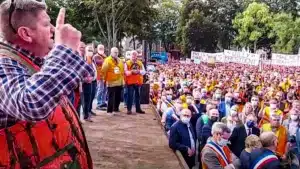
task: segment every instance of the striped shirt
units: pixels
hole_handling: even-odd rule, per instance
[[[31,76],[28,69],[23,65],[14,60],[0,56],[0,128],[10,126],[20,120],[27,121],[37,121],[46,119],[54,110],[58,104],[61,96],[70,94],[78,85],[81,80],[89,76],[94,76],[94,71],[92,67],[87,64],[79,54],[74,52],[70,49],[60,45],[54,47],[44,59],[35,57],[32,53],[2,40],[1,42],[14,48],[18,52],[22,54],[41,68],[40,71]]]

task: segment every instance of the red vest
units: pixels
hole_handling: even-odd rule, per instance
[[[0,130],[0,168],[4,167],[6,169],[10,168],[13,169],[33,169],[37,168],[44,169],[74,168],[89,169],[93,169],[92,161],[84,133],[78,117],[74,108],[66,97],[62,96],[60,103],[46,121],[32,122],[20,121],[11,127],[5,128]],[[0,50],[0,57],[10,58],[23,64],[31,70],[39,71],[37,66],[35,65],[29,60],[20,54],[13,51],[7,51]]]

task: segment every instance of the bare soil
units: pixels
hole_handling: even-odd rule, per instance
[[[109,116],[104,112],[96,111],[101,114],[93,118],[95,123],[85,123],[84,126],[88,142],[94,165],[94,169],[179,169],[181,168],[175,154],[168,148],[168,141],[157,121],[156,117],[150,106],[146,105],[142,107],[147,114],[141,115],[127,115],[125,109],[122,109],[123,106],[120,107],[122,112],[116,116]]]

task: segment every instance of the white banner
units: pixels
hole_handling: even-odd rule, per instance
[[[212,53],[198,52],[192,51],[191,54],[191,59],[194,60],[194,63],[199,64],[203,62],[207,63],[213,60],[216,62],[223,63],[230,63],[228,62],[237,63],[258,66],[260,61],[260,55],[258,54],[251,53],[244,51],[238,51],[224,50],[224,52],[220,53]],[[278,54],[274,53],[273,55],[272,53],[272,60],[263,60],[262,63],[268,65],[292,66],[300,66],[300,56],[298,55],[292,55]]]
[[[279,54],[273,53],[272,55],[272,59],[271,64],[273,65],[290,66],[298,66],[300,65],[299,62],[299,55],[293,55]]]
[[[259,65],[259,60],[260,58],[258,54],[255,54],[246,52],[234,51],[228,50],[224,50],[225,60],[225,62],[230,62],[243,64],[254,65],[256,66]]]
[[[194,60],[194,63],[199,64],[202,62],[208,63],[211,60],[215,60],[215,62],[224,62],[224,54],[222,53],[212,53],[198,52],[192,51],[191,55],[191,59]]]

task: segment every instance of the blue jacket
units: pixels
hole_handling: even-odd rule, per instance
[[[219,104],[218,109],[218,110],[220,114],[220,119],[222,119],[222,118],[227,116],[225,115],[230,113],[228,112],[227,114],[226,110],[226,106],[225,101],[223,101]],[[230,108],[235,104],[231,103],[230,106]]]
[[[188,129],[187,125],[181,122],[181,121],[177,121],[179,122],[174,123],[171,128],[170,131],[169,143],[169,147],[175,151],[178,150],[184,155],[185,154],[187,154],[188,148],[191,148],[191,143]],[[192,135],[193,135],[194,141],[196,145],[196,138],[195,133],[192,126],[190,126]]]

